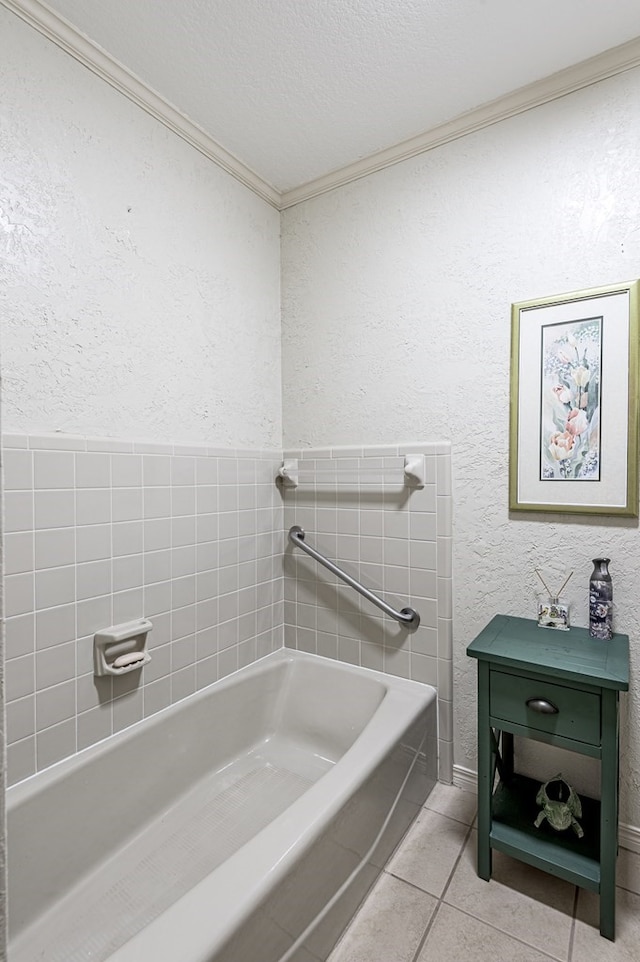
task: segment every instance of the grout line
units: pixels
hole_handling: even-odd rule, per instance
[[[411,960],[411,962],[418,962],[420,956],[440,910],[442,903],[439,899],[427,925],[414,955]]]
[[[440,902],[444,901],[446,895],[451,884],[454,875],[462,858],[464,850],[473,832],[473,825],[469,825],[459,852],[442,892],[440,896]]]
[[[423,948],[426,942],[437,917],[446,894],[459,864],[468,841],[472,832],[472,826],[468,826],[463,840],[458,853],[441,894],[438,899],[436,907],[428,923],[415,953],[411,962],[417,962]]]
[[[446,815],[437,809],[429,807],[426,803],[421,810],[429,811],[447,818],[451,819],[451,820],[463,825],[468,828],[474,828],[475,826],[476,817],[475,813],[471,823],[461,818],[458,818],[453,815]]]

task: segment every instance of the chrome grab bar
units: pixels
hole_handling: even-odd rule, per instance
[[[388,615],[411,630],[416,630],[420,623],[420,617],[417,611],[409,606],[397,611],[387,603],[309,545],[305,542],[305,532],[300,526],[296,525],[290,528],[288,536],[292,544],[299,547],[318,562],[353,588],[360,594]]]

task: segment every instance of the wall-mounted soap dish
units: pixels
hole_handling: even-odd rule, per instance
[[[121,675],[139,669],[152,659],[146,649],[147,637],[153,626],[149,619],[139,619],[104,629],[94,635],[94,674],[99,677],[110,675]]]

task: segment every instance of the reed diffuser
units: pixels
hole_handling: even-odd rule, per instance
[[[569,605],[565,604],[560,601],[560,596],[573,574],[572,570],[559,588],[555,593],[551,591],[538,569],[534,569],[539,579],[546,591],[549,599],[547,603],[540,603],[538,607],[538,627],[560,630],[569,630],[570,626],[569,613]]]

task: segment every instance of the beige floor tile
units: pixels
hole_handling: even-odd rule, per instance
[[[442,904],[417,962],[548,962],[549,957],[507,935],[492,928],[488,925],[449,906]]]
[[[599,933],[599,897],[593,893],[580,889],[572,957],[572,962],[637,962],[640,958],[640,895],[618,888],[616,898],[616,937],[614,942],[602,938]]]
[[[400,878],[413,884],[434,896],[440,897],[462,848],[468,828],[460,822],[424,808],[387,866],[387,871]]]
[[[441,814],[469,825],[473,822],[477,808],[477,795],[464,791],[457,787],[437,783],[428,798],[425,807]]]
[[[408,884],[383,873],[340,942],[329,958],[330,962],[411,962],[437,903],[434,898]]]
[[[623,848],[619,849],[617,864],[617,884],[623,888],[640,895],[640,854],[632,852]]]
[[[558,959],[567,960],[576,887],[498,852],[493,852],[493,874],[489,883],[478,878],[476,870],[476,854],[477,832],[473,830],[445,896],[445,901]]]

